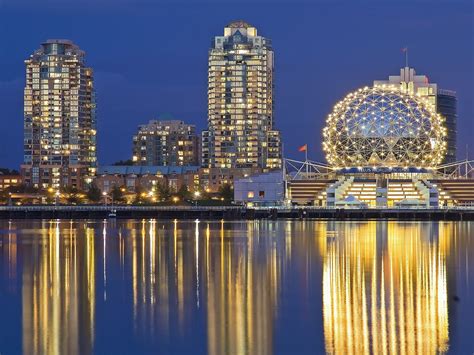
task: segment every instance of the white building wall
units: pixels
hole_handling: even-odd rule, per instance
[[[269,173],[252,176],[234,181],[234,201],[242,203],[269,204],[278,204],[284,202],[284,180],[282,171],[278,171]]]

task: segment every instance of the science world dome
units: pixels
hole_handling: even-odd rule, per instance
[[[407,167],[429,168],[438,166],[442,161],[446,152],[446,130],[443,117],[437,113],[435,107],[424,98],[402,92],[396,87],[377,86],[363,88],[348,95],[335,105],[332,113],[328,116],[323,133],[323,147],[328,163],[335,168],[360,167]]]

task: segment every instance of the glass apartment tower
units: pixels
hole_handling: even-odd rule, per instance
[[[266,170],[281,168],[282,158],[280,132],[276,130],[274,125],[273,94],[274,53],[269,39],[257,35],[257,29],[244,21],[235,21],[224,28],[224,35],[215,37],[209,52],[208,75],[208,129],[202,133],[202,165],[207,168],[222,168],[226,169],[253,168]]]
[[[186,124],[183,121],[175,120],[162,121],[152,120],[147,124],[139,125],[137,134],[133,138],[133,161],[135,165],[162,166],[199,166],[199,139],[194,125]]]
[[[95,100],[92,69],[86,66],[84,60],[85,53],[69,40],[48,40],[26,60],[26,83],[24,91],[24,163],[21,167],[24,182],[28,185],[41,188],[54,188],[67,187],[83,188],[86,178],[95,174],[97,161],[96,154],[96,129]]]

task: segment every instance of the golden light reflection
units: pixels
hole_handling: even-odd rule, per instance
[[[41,236],[32,238],[26,244],[23,240],[22,250],[24,255],[22,280],[23,326],[23,352],[28,354],[39,353],[44,354],[91,353],[94,341],[95,307],[95,251],[93,238],[94,234],[93,230],[87,228],[85,232],[86,237],[77,239],[76,229],[68,228],[67,224],[56,221],[42,222],[40,230]],[[77,249],[76,243],[81,244]]]
[[[448,296],[456,292],[456,275],[474,249],[456,238],[458,233],[470,237],[472,231],[449,223],[437,223],[298,221],[167,221],[149,220],[118,222],[117,229],[109,222],[62,222],[54,221],[34,221],[32,229],[26,231],[14,225],[0,239],[5,275],[18,284],[11,269],[18,270],[22,285],[23,353],[88,353],[94,350],[96,315],[96,301],[105,310],[114,299],[120,298],[126,306],[122,309],[131,322],[131,336],[139,341],[154,342],[159,347],[172,339],[196,339],[196,327],[205,327],[199,340],[209,354],[273,353],[278,334],[290,325],[280,323],[280,315],[292,321],[323,321],[325,351],[329,353],[443,353],[449,348]],[[107,301],[102,298],[101,286],[108,290]],[[292,314],[288,316],[288,306],[292,307]],[[126,291],[118,294],[119,286]],[[317,312],[305,312],[312,307]]]
[[[269,236],[258,238],[259,234],[254,231],[255,223],[246,223],[248,232],[248,238],[236,239],[225,243],[226,239],[234,238],[242,234],[237,225],[221,223],[219,243],[211,243],[208,250],[207,278],[206,283],[207,289],[208,354],[238,354],[242,353],[257,354],[269,354],[273,352],[273,345],[274,323],[280,279],[280,271],[278,267],[276,245]],[[264,244],[266,253],[258,255],[258,246]],[[234,232],[233,227],[237,230],[238,234]]]
[[[449,338],[447,293],[446,256],[450,235],[442,230],[438,230],[437,224],[416,224],[369,222],[365,223],[341,223],[336,225],[336,236],[327,239],[326,254],[323,265],[323,312],[326,352],[339,354],[390,353],[410,354],[417,353],[438,353],[447,351]]]

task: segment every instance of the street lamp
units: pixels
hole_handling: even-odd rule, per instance
[[[105,192],[102,192],[102,194],[104,198],[104,206],[107,206],[107,192],[103,191]]]
[[[58,191],[56,191],[55,196],[55,205],[58,205],[58,201],[60,196],[60,192]]]
[[[175,195],[172,199],[174,203],[177,203],[179,200],[180,199],[176,196]]]
[[[201,194],[199,191],[195,191],[194,194],[195,199],[194,202],[195,206],[197,206],[197,202],[198,198],[202,195]]]

